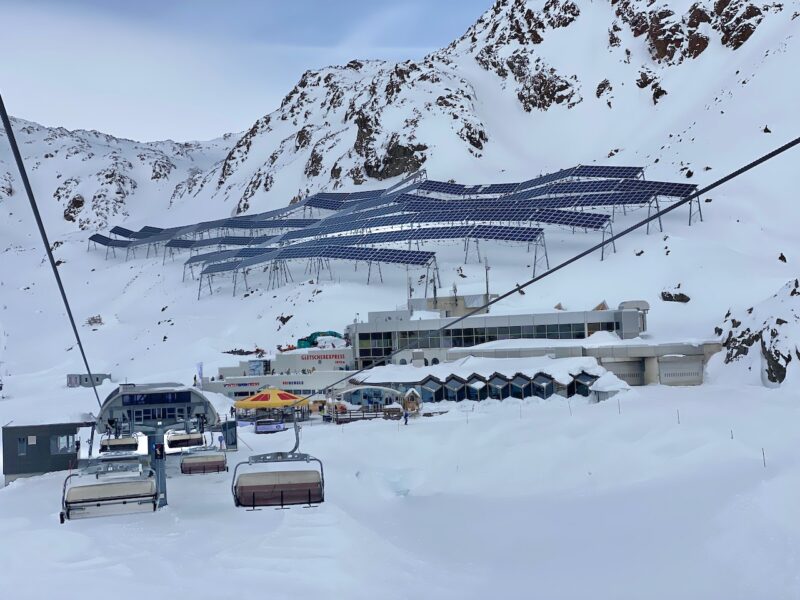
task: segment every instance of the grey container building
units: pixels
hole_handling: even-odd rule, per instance
[[[6,425],[2,429],[3,472],[6,485],[18,478],[43,474],[48,472],[64,470],[76,467],[78,462],[78,450],[75,443],[80,429],[95,426],[93,421],[27,425]]]

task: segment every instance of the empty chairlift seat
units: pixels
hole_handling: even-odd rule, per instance
[[[320,472],[311,470],[293,470],[289,471],[274,471],[254,473],[245,473],[239,476],[235,485],[235,498],[237,506],[255,507],[266,506],[282,506],[319,503],[323,501],[323,486]]]
[[[226,458],[225,454],[207,452],[209,453],[190,453],[182,456],[180,465],[181,473],[186,474],[197,474],[216,473],[228,470]]]
[[[99,451],[102,453],[105,452],[134,452],[138,450],[139,446],[139,437],[127,436],[126,437],[101,439]]]
[[[137,467],[118,465],[103,465],[100,471],[88,471],[71,474],[65,479],[62,494],[62,508],[60,519],[62,523],[66,520],[147,512],[152,512],[157,509],[158,491],[154,472],[148,468],[139,475],[134,474]],[[130,476],[124,473],[114,473],[109,469],[121,467],[134,472]],[[80,484],[82,476],[91,477],[91,483]]]
[[[268,506],[283,507],[294,505],[312,505],[324,502],[324,472],[322,462],[310,455],[293,451],[291,452],[280,452],[251,456],[248,461],[237,464],[234,470],[232,485],[232,490],[235,506],[240,507],[252,508]],[[320,469],[285,470],[281,471],[266,470],[266,466],[280,463],[299,462],[308,463],[317,462]],[[238,473],[239,469],[246,465],[264,465],[259,471]]]
[[[190,448],[202,446],[206,444],[204,434],[197,432],[173,431],[168,431],[165,435],[165,451],[168,453],[174,453],[186,448]]]

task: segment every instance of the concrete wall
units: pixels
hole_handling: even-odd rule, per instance
[[[67,387],[85,387],[89,388],[93,386],[87,374],[67,374]],[[105,373],[93,373],[94,381],[94,385],[101,385],[106,379],[110,381],[111,379],[111,374]]]
[[[664,385],[702,385],[704,368],[709,358],[721,349],[721,344],[717,342],[707,342],[702,344],[682,343],[652,344],[612,344],[596,347],[586,347],[579,344],[566,344],[555,346],[543,346],[523,348],[489,349],[455,348],[447,350],[447,360],[456,360],[470,355],[479,357],[496,358],[514,358],[535,357],[548,355],[557,358],[573,356],[590,356],[596,358],[601,365],[632,386],[660,383]]]

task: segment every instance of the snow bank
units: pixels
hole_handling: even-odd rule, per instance
[[[465,379],[476,373],[486,378],[498,372],[510,379],[519,373],[531,378],[540,373],[545,373],[558,382],[565,385],[571,382],[574,376],[582,372],[598,376],[606,374],[606,370],[598,364],[594,357],[579,357],[554,359],[547,357],[500,359],[490,358],[481,358],[469,356],[455,361],[427,366],[417,367],[410,365],[389,365],[373,368],[355,378],[361,383],[390,383],[419,382],[429,376],[433,376],[442,381],[451,375],[455,375]]]

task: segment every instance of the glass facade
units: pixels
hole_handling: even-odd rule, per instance
[[[446,331],[428,330],[408,330],[359,333],[357,345],[357,360],[361,362],[361,366],[368,366],[378,359],[389,356],[392,352],[402,348],[418,349],[455,348],[469,347],[488,342],[510,339],[539,339],[570,340],[581,339],[600,331],[617,332],[620,328],[620,323],[615,321],[564,323],[559,324],[456,327]]]

